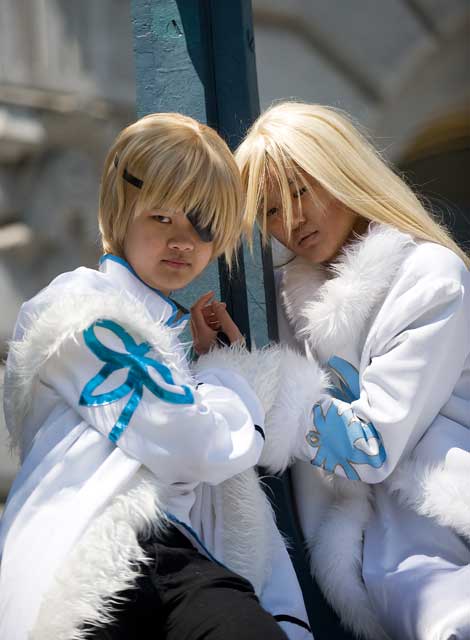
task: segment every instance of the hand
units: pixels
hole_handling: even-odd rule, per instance
[[[212,346],[217,345],[217,334],[221,331],[227,335],[230,343],[244,340],[238,328],[226,310],[226,304],[212,299],[215,294],[211,291],[199,298],[191,308],[191,320],[190,325],[193,338],[194,349],[199,356],[208,352]]]

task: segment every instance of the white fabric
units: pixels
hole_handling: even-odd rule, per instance
[[[25,640],[34,627],[31,638],[48,638],[53,624],[58,639],[70,623],[66,617],[73,617],[73,633],[81,634],[76,625],[86,619],[100,620],[100,609],[120,585],[129,583],[139,546],[119,540],[123,526],[115,522],[118,539],[107,543],[106,530],[120,512],[120,492],[127,492],[145,464],[156,486],[149,491],[145,483],[124,511],[129,514],[142,501],[135,516],[129,516],[129,531],[134,541],[140,527],[160,518],[157,503],[194,529],[204,529],[193,508],[201,488],[233,482],[231,478],[255,465],[263,447],[263,438],[254,428],[253,420],[262,427],[265,413],[256,397],[240,375],[212,372],[214,384],[205,383],[197,389],[177,340],[176,308],[160,294],[143,284],[122,261],[106,260],[99,272],[83,269],[60,276],[21,309],[7,366],[5,412],[13,443],[20,447],[23,465],[12,487],[0,525],[0,637],[10,640]],[[171,384],[149,368],[150,377],[166,391],[179,395],[189,389],[194,400],[186,405],[163,401],[146,386],[116,446],[107,438],[133,392],[98,406],[86,406],[78,400],[87,385],[105,365],[84,341],[84,331],[95,322],[102,319],[119,324],[137,345],[147,342],[152,348],[144,355],[165,366],[173,378]],[[89,590],[96,608],[64,603],[60,613],[50,608],[71,585],[69,578],[82,572],[82,592]],[[89,575],[102,560],[113,567],[113,545],[120,548],[122,580],[117,582],[110,574],[98,597]],[[212,528],[225,526],[220,514],[222,504],[207,504],[198,517],[206,520],[207,540],[201,539],[211,553],[222,533]],[[94,327],[98,341],[114,352],[124,352],[123,343],[109,327]],[[114,391],[126,381],[127,370],[119,369],[104,378],[94,394]],[[275,536],[275,522],[264,515],[263,497],[259,503],[258,516]],[[261,555],[260,571],[265,571],[271,559],[267,552]],[[246,485],[253,492],[253,481],[258,487],[256,477]],[[305,637],[294,632],[291,639]]]
[[[311,398],[327,414],[328,407],[349,419],[335,422],[337,439],[349,437],[351,425],[374,425],[379,438],[354,444],[372,455],[382,443],[387,456],[381,465],[352,463],[353,470],[364,484],[345,479],[345,469],[339,463],[328,477],[323,470],[302,464],[293,471],[301,522],[312,549],[312,568],[323,589],[347,625],[369,638],[377,638],[379,633],[406,640],[462,639],[470,637],[470,555],[470,493],[468,489],[470,462],[470,274],[456,255],[439,245],[415,241],[396,231],[376,224],[365,238],[346,248],[330,272],[296,259],[284,269],[281,287],[282,302],[298,345],[316,354],[323,366],[335,355],[357,368],[361,396],[349,403],[331,398],[327,392]],[[296,457],[312,463],[319,451],[309,434],[316,429],[314,415],[310,406],[292,445]],[[360,573],[346,560],[349,556],[359,563]],[[340,384],[333,371],[332,382]],[[355,484],[360,491],[350,493]]]
[[[260,597],[260,601],[264,608],[275,616],[279,613],[289,611],[289,615],[305,622],[307,621],[301,590],[284,542],[279,532],[275,531],[273,538],[273,566],[271,578],[267,583]],[[288,637],[298,640],[308,640],[312,638],[311,633],[289,621],[281,621],[280,625]]]
[[[161,400],[144,387],[143,396],[129,424],[117,442],[118,447],[142,463],[166,484],[209,482],[216,484],[256,464],[262,447],[262,442],[256,435],[250,414],[238,395],[227,388],[207,384],[197,390],[192,387],[194,402],[182,405]],[[81,392],[87,382],[95,376],[102,365],[83,342],[83,337],[79,335],[61,346],[60,352],[49,359],[41,374],[41,382],[47,387],[54,389],[67,404],[75,409],[86,422],[108,437],[112,429],[128,400],[128,396],[104,406],[81,406],[78,402]],[[106,386],[117,387],[124,382],[127,371],[120,370],[97,390],[104,393]],[[117,352],[120,347],[119,341],[113,334],[106,339],[103,334],[111,333],[104,329],[97,329],[96,333],[107,346]],[[180,381],[187,386],[193,382],[189,379]],[[179,385],[172,385],[177,391]],[[159,354],[155,359],[162,360]],[[246,396],[250,390],[245,389]]]

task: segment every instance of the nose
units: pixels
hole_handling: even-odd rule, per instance
[[[183,234],[181,233],[169,239],[168,243],[168,247],[171,249],[183,252],[188,252],[194,250],[194,243],[188,234]]]
[[[305,223],[306,219],[304,214],[303,209],[299,203],[293,203],[292,210],[292,214],[293,216],[292,221],[292,225],[293,229],[297,229],[303,224]]]

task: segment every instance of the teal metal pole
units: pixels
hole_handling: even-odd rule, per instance
[[[138,116],[157,111],[178,111],[191,116],[215,128],[233,149],[242,138],[247,128],[259,111],[251,16],[251,3],[247,0],[224,2],[205,0],[132,0],[132,12],[136,66]],[[226,302],[229,311],[250,345],[250,329],[245,276],[243,248],[238,253],[237,265],[229,278],[228,268],[223,260],[219,260],[219,276],[221,296]]]

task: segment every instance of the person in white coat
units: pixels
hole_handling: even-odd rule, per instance
[[[469,640],[470,632],[470,260],[423,206],[410,187],[392,171],[344,113],[324,106],[289,102],[275,105],[257,119],[236,153],[247,197],[245,225],[250,232],[257,220],[265,237],[273,236],[292,252],[292,260],[281,269],[279,288],[284,335],[320,368],[303,384],[311,386],[310,400],[298,399],[299,387],[288,382],[282,393],[291,396],[291,407],[275,406],[267,416],[266,446],[270,470],[279,471],[295,460],[292,475],[300,522],[309,547],[312,573],[344,624],[362,638],[405,640]],[[322,387],[322,370],[330,376],[329,384]]]
[[[200,357],[196,369],[191,371],[177,336],[189,317],[168,297],[171,291],[189,284],[212,259],[224,253],[230,259],[239,239],[242,195],[239,172],[227,146],[213,130],[179,114],[152,114],[129,126],[118,136],[106,159],[101,190],[99,219],[104,253],[99,270],[83,268],[61,275],[21,308],[8,358],[5,382],[5,413],[12,444],[20,450],[22,466],[10,492],[0,525],[0,637],[4,640],[62,640],[86,638],[114,640],[148,637],[174,639],[287,638],[299,640],[312,639],[298,581],[254,467],[263,451],[265,410],[272,404],[274,391],[258,374],[258,396],[236,371],[238,359],[252,360],[241,346],[227,351],[224,369],[214,368],[210,355]],[[209,317],[200,301],[193,310],[192,320],[200,354],[208,350],[220,328],[236,342],[240,337],[221,305],[211,304]],[[271,362],[280,376],[280,354],[272,352]]]

